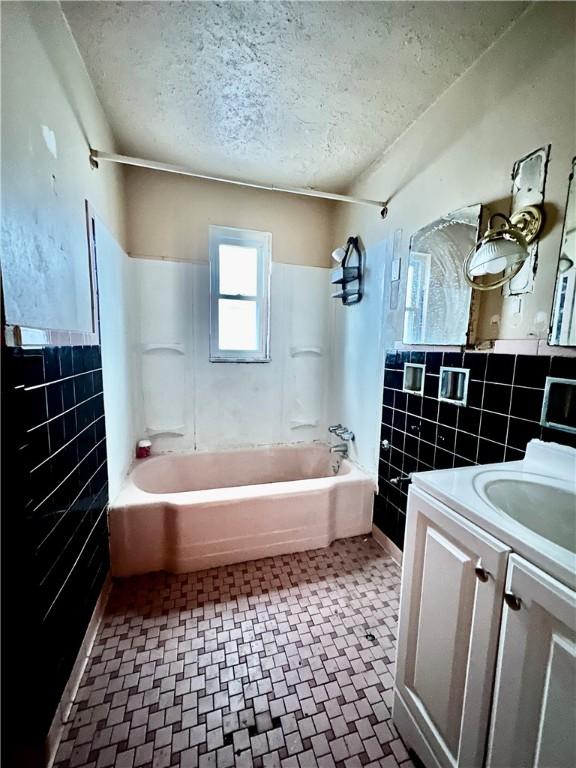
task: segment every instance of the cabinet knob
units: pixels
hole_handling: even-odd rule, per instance
[[[504,600],[507,606],[512,610],[516,611],[520,610],[522,604],[520,598],[519,598],[511,592],[504,592]]]
[[[479,581],[483,582],[487,582],[489,577],[489,573],[479,564],[479,565],[475,567],[475,574]]]

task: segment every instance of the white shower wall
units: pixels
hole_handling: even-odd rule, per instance
[[[371,475],[377,476],[378,468],[383,379],[384,375],[384,353],[390,332],[384,321],[384,304],[389,301],[389,282],[387,290],[385,278],[387,265],[390,261],[391,242],[390,237],[367,248],[365,254],[364,295],[360,304],[344,307],[339,301],[333,304],[332,330],[333,344],[331,359],[331,388],[328,414],[331,422],[342,422],[355,433],[355,439],[350,448],[350,458]]]
[[[136,379],[142,382],[136,393],[134,407],[141,437],[151,436],[156,451],[209,450],[327,439],[327,400],[330,353],[330,298],[329,269],[272,263],[271,282],[271,363],[209,363],[209,264],[201,263],[134,259],[134,265],[137,324],[140,338],[135,339],[138,369]]]
[[[132,309],[134,301],[133,263],[100,219],[95,217],[95,241],[97,257],[101,348],[107,455],[107,466],[109,486],[109,497],[112,502],[120,490],[133,460],[136,431],[135,416],[130,404],[135,389],[133,336],[134,332],[134,317]]]

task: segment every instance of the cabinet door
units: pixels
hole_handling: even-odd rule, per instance
[[[428,762],[443,766],[481,766],[484,758],[506,568],[509,548],[417,488],[412,488],[409,495],[400,610],[396,682],[396,696],[402,697],[395,707],[395,718],[402,734],[399,712],[408,712],[418,737],[423,736],[425,742],[412,743],[408,732],[405,739],[418,751],[425,743],[431,751]]]
[[[493,768],[574,768],[576,760],[576,593],[516,555],[511,555],[505,588],[512,607],[506,604],[503,613],[487,764]],[[515,604],[511,596],[519,598],[520,602]]]

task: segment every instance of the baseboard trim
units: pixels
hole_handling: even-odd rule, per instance
[[[108,574],[102,587],[83,640],[67,683],[59,703],[46,738],[47,768],[52,768],[64,729],[68,721],[73,703],[98,631],[110,594],[112,586],[112,580],[110,574]]]
[[[374,524],[372,527],[372,533],[373,539],[400,567],[402,564],[403,553],[395,543],[390,539]]]

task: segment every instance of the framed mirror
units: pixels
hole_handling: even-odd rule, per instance
[[[576,314],[575,310],[576,300],[576,192],[574,178],[576,167],[576,158],[574,158],[569,179],[567,199],[558,265],[554,297],[551,316],[551,323],[549,339],[549,345],[555,345],[576,346]]]
[[[470,313],[471,289],[463,277],[463,262],[478,239],[482,206],[478,204],[460,209],[441,218],[414,233],[411,238],[408,262],[403,337],[404,344],[457,345],[466,344]]]

